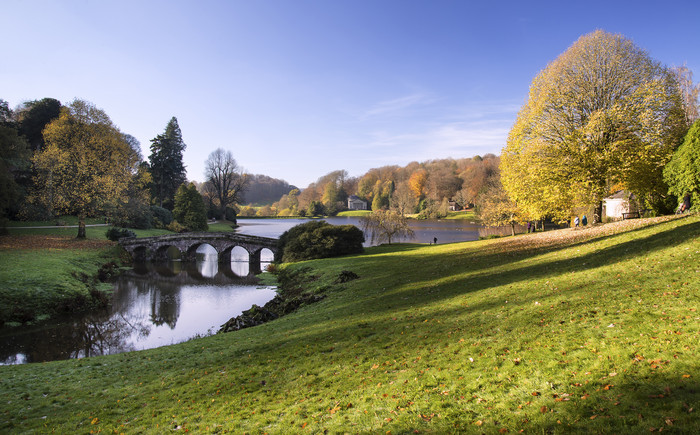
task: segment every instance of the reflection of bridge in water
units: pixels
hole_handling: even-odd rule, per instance
[[[226,232],[220,233],[203,233],[189,233],[140,238],[122,238],[119,242],[124,249],[131,255],[135,263],[147,261],[166,262],[172,259],[168,253],[174,249],[178,251],[182,262],[195,262],[198,248],[208,245],[215,249],[220,264],[230,264],[232,259],[232,251],[239,247],[244,249],[248,253],[249,274],[259,273],[261,269],[261,252],[267,248],[276,258],[278,252],[277,239]]]
[[[239,284],[243,285],[250,284],[257,284],[259,280],[255,277],[256,271],[250,269],[248,262],[237,261],[225,263],[218,263],[210,261],[195,262],[168,261],[170,262],[136,262],[131,270],[124,273],[130,277],[142,279],[147,279],[154,277],[163,282],[171,282],[183,285],[195,285],[205,283],[209,283],[217,285]]]

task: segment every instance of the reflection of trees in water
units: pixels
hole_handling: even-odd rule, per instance
[[[163,268],[159,267],[155,271],[147,275],[126,275],[115,281],[115,290],[112,302],[113,312],[132,317],[139,314],[153,324],[159,326],[166,324],[173,330],[180,315],[180,291],[181,285],[177,282],[171,282],[155,279],[153,275],[162,276]],[[179,278],[181,273],[169,275]]]
[[[160,287],[158,288],[154,288],[150,294],[151,306],[151,313],[150,317],[151,321],[154,325],[159,326],[166,324],[172,329],[174,329],[180,314],[180,289],[178,286],[176,291],[168,291],[170,288],[165,291]]]
[[[27,327],[23,331],[19,331],[9,340],[0,340],[0,357],[5,364],[11,364],[21,362],[38,362],[110,354],[136,350],[130,339],[132,335],[147,336],[150,332],[150,325],[137,319],[128,319],[122,315],[118,314],[110,316],[106,311],[60,322],[51,327],[42,326],[33,328]]]
[[[82,343],[81,348],[76,348],[70,357],[74,358],[117,353],[135,350],[134,344],[127,340],[134,333],[140,336],[147,336],[150,332],[150,326],[145,323],[136,322],[134,318],[129,321],[123,316],[113,316],[106,321],[102,321],[89,317],[85,318],[82,322],[75,322],[74,324],[77,337],[77,342]]]
[[[114,291],[111,303],[111,314],[107,311],[95,312],[88,315],[56,320],[49,323],[3,331],[6,336],[0,338],[0,363],[8,364],[45,361],[123,352],[134,350],[138,339],[147,337],[151,332],[153,326],[167,325],[174,330],[181,313],[183,286],[204,283],[219,285],[249,285],[257,283],[257,278],[248,274],[249,262],[234,262],[212,266],[173,262],[166,264],[143,263],[134,265],[134,269],[123,274],[114,284]],[[217,271],[212,278],[205,277],[215,266]]]

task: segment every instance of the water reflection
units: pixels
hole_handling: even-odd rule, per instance
[[[85,315],[68,317],[39,325],[0,330],[0,363],[15,364],[92,356],[152,348],[180,342],[216,331],[225,322],[255,304],[263,305],[275,295],[274,288],[256,286],[256,278],[248,275],[247,262],[231,262],[230,267],[207,258],[192,264],[173,262],[165,264],[138,264],[115,282],[111,309]]]
[[[421,220],[411,219],[407,222],[416,235],[411,239],[396,240],[396,242],[431,243],[436,237],[439,243],[449,243],[479,240],[480,237],[501,236],[511,235],[511,226],[497,227],[488,227],[465,220],[449,220],[445,219],[435,220]],[[309,222],[309,219],[298,219],[294,218],[288,219],[251,219],[239,218],[236,232],[242,234],[278,238],[282,233],[299,224]],[[334,225],[350,224],[361,228],[360,217],[331,217],[322,219]],[[526,231],[526,227],[518,225],[515,233],[521,233]],[[363,246],[372,246],[368,238]]]

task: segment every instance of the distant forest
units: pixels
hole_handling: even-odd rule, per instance
[[[281,196],[286,195],[292,190],[298,188],[282,180],[273,178],[265,175],[256,174],[249,176],[249,183],[243,195],[244,197],[242,203],[255,206],[270,205],[279,200]]]

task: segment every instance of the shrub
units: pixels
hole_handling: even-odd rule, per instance
[[[364,235],[362,231],[353,225],[343,225],[335,226],[323,221],[313,221],[297,225],[281,235],[278,246],[279,250],[278,256],[285,262],[289,262],[359,253],[363,252]]]
[[[153,226],[157,228],[163,228],[170,224],[173,220],[173,216],[171,211],[161,207],[157,206],[151,206],[151,212],[153,216]]]
[[[182,233],[187,231],[187,228],[179,223],[178,221],[174,220],[165,228],[171,231],[177,233]]]
[[[125,228],[112,227],[106,231],[106,236],[109,240],[116,241],[120,239],[125,237],[132,238],[136,237],[136,234],[132,231]]]
[[[114,217],[115,224],[122,227],[126,227],[142,229],[151,229],[153,225],[153,217],[152,212],[148,204],[135,200],[130,200],[121,207],[121,212]]]

